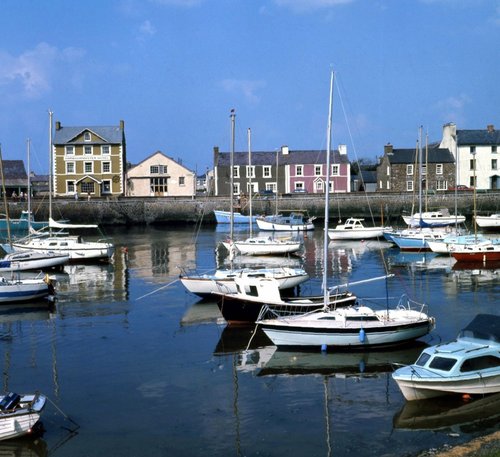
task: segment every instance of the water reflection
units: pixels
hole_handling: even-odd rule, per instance
[[[495,429],[500,422],[500,393],[472,399],[468,397],[464,398],[460,395],[440,397],[426,400],[406,402],[403,407],[394,417],[394,427],[399,428],[417,430],[441,430],[465,433],[473,433],[479,430]]]
[[[24,439],[19,439],[4,441],[0,442],[0,456],[5,457],[9,456],[16,457],[45,457],[49,455],[49,450],[46,442],[41,437],[34,440],[26,438]]]

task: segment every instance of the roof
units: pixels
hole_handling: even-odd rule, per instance
[[[161,157],[166,160],[174,163],[178,166],[185,169],[187,171],[191,173],[193,172],[190,170],[182,164],[170,157],[166,155],[162,152],[158,150],[147,157],[138,163],[136,164],[132,164],[130,168],[126,171],[128,172],[132,170],[138,166],[150,160],[157,155],[163,156]]]
[[[61,126],[60,128],[55,130],[53,141],[54,144],[65,144],[69,143],[78,144],[100,144],[104,143],[117,144],[121,144],[124,140],[124,134],[120,126],[83,126],[67,127]],[[93,138],[91,142],[77,141],[79,142],[73,141],[77,136],[81,135],[85,131],[89,131],[93,133]]]
[[[455,161],[453,154],[446,148],[441,148],[436,147],[432,148],[429,148],[427,152],[423,149],[422,154],[423,160],[428,163],[454,163]],[[416,155],[416,151],[414,147],[409,149],[393,149],[392,153],[388,153],[387,155],[391,164],[408,164],[415,163]]]
[[[488,130],[482,129],[484,130],[457,130],[457,139],[458,145],[500,145],[500,132],[494,129]]]
[[[24,179],[27,183],[27,175],[24,164],[23,160],[2,160],[3,170],[3,174],[6,180],[13,179]]]
[[[305,164],[322,164],[326,162],[326,150],[290,150],[287,154],[279,153],[278,160],[278,165]],[[276,166],[276,152],[260,152],[251,152],[251,161],[252,165],[267,165]],[[236,166],[248,165],[249,161],[249,156],[248,152],[235,152],[233,158],[233,164]],[[340,152],[336,150],[331,152],[331,164],[349,163],[347,155],[338,153]],[[230,152],[219,152],[218,161],[218,166],[230,166]]]

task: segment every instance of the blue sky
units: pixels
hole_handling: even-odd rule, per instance
[[[33,169],[40,173],[48,171],[48,109],[64,125],[117,125],[122,118],[125,122],[128,160],[135,164],[159,149],[199,174],[212,167],[214,145],[225,151],[230,149],[230,109],[236,109],[236,150],[247,150],[246,130],[252,128],[252,149],[273,151],[285,144],[291,149],[325,149],[330,68],[336,73],[332,145],[347,144],[350,159],[379,157],[388,141],[396,147],[414,147],[421,124],[432,142],[440,140],[443,123],[455,122],[459,128],[481,129],[492,123],[500,129],[498,80],[500,69],[498,46],[500,30],[500,0],[41,0],[2,0],[0,7],[0,139],[4,159],[25,158],[27,137],[31,139]]]

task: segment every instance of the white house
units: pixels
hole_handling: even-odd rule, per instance
[[[127,172],[127,195],[144,197],[147,196],[194,196],[196,192],[196,178],[195,173],[191,171],[173,159],[165,155],[161,151],[157,151],[138,164],[130,168]]]
[[[494,125],[488,125],[486,129],[482,130],[473,130],[457,129],[455,124],[450,123],[443,126],[443,136],[440,147],[449,149],[455,157],[457,168],[457,184],[472,187],[476,186],[477,189],[500,189],[500,184],[499,162],[500,138],[500,132],[495,130]]]

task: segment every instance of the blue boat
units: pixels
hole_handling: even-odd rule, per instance
[[[29,227],[36,231],[49,226],[49,221],[35,221],[32,214],[25,210],[24,209],[18,219],[8,218],[10,219],[4,218],[0,219],[0,232],[7,232],[9,226],[12,235],[19,235],[23,236],[27,235],[29,231]]]
[[[252,216],[244,215],[238,212],[233,212],[233,224],[249,224],[250,222],[255,223],[257,216]],[[231,221],[231,211],[214,210],[215,217],[218,224],[229,224]]]

